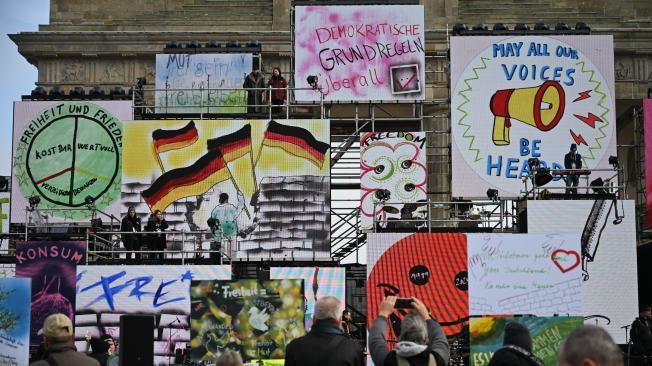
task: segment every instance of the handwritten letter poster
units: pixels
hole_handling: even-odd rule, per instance
[[[470,315],[527,314],[542,316],[551,316],[556,314],[582,315],[582,307],[580,283],[581,269],[580,238],[579,234],[556,234],[546,235],[524,234],[468,234],[469,295]]]

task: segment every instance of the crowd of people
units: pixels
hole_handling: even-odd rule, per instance
[[[444,366],[449,364],[450,348],[447,338],[441,326],[433,317],[424,303],[416,298],[409,298],[410,312],[402,319],[398,340],[387,340],[389,316],[394,312],[397,300],[396,296],[388,296],[380,303],[377,318],[373,320],[368,340],[368,353],[376,366]],[[307,334],[292,341],[287,345],[285,356],[285,366],[363,366],[366,362],[366,355],[360,342],[350,336],[350,314],[336,297],[326,296],[316,300],[314,312],[314,323]],[[78,352],[74,344],[74,331],[72,321],[64,314],[54,314],[46,318],[40,333],[43,337],[42,349],[30,365],[37,366],[75,365],[80,366],[107,366],[115,355],[116,345],[112,337],[105,335],[98,339],[87,337],[91,352],[87,354]],[[571,332],[558,349],[558,366],[623,366],[625,355],[605,329],[593,325],[583,325]],[[502,347],[493,354],[488,366],[544,366],[543,362],[533,353],[533,341],[528,329],[523,323],[512,321],[505,326]],[[629,356],[629,365],[652,365],[652,309],[648,306],[643,306],[631,329],[632,351]],[[243,366],[243,360],[240,354],[233,350],[225,350],[216,361],[216,366]]]

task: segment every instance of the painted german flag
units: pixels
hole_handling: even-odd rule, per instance
[[[298,127],[283,125],[271,120],[264,135],[263,145],[274,147],[280,147],[288,153],[300,157],[307,159],[316,165],[321,169],[325,158],[326,151],[331,147],[326,143],[316,140],[314,136],[306,129]]]
[[[157,179],[153,183],[149,188],[141,192],[141,195],[152,211],[159,210],[163,211],[172,203],[182,198],[200,195],[207,191],[216,184],[230,178],[230,174],[227,168],[225,160],[219,151],[214,150],[207,153],[190,166],[171,170],[166,172]]]
[[[168,130],[158,129],[152,132],[152,137],[155,149],[159,153],[165,152],[170,150],[179,149],[193,144],[198,138],[198,133],[194,121],[190,121],[188,124],[180,129],[174,130]]]
[[[247,124],[239,130],[230,134],[216,138],[207,140],[207,146],[208,150],[217,150],[221,152],[226,162],[230,162],[243,156],[251,152],[251,126]]]

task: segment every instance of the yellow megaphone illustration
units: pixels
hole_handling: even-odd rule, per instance
[[[555,81],[546,81],[542,85],[535,87],[499,90],[495,92],[490,101],[490,107],[494,117],[493,134],[492,138],[495,145],[506,145],[510,143],[509,137],[510,119],[514,119],[533,126],[542,131],[549,131],[557,125],[563,115],[565,107],[565,93],[561,85]]]

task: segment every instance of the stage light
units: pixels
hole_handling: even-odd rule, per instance
[[[569,31],[570,29],[569,25],[565,23],[557,23],[555,27],[555,30],[558,31]]]
[[[209,48],[218,48],[222,45],[221,44],[219,41],[215,40],[211,40],[207,43],[206,47]]]
[[[113,86],[115,87],[111,88],[110,95],[112,96],[116,96],[125,95],[125,93],[124,89],[120,86]]]
[[[588,31],[592,30],[591,29],[586,23],[582,22],[577,22],[575,26],[575,30]]]
[[[610,156],[608,159],[608,163],[614,167],[614,169],[618,168],[619,166],[619,161],[617,156]]]
[[[227,42],[227,48],[235,48],[240,47],[240,45],[239,41],[235,40],[231,40]]]
[[[5,176],[1,176],[3,177],[0,177],[0,192],[7,192],[9,189],[9,178]]]
[[[550,30],[549,26],[545,23],[541,22],[535,24],[534,29],[536,31],[546,31]]]
[[[101,86],[97,85],[94,85],[89,94],[91,96],[104,96],[105,93],[103,88]]]
[[[378,189],[374,194],[377,199],[382,202],[384,202],[390,199],[391,197],[391,193],[389,190],[385,189]]]
[[[604,186],[605,184],[601,177],[598,178],[590,182],[590,186],[593,192],[597,194],[606,194],[608,193]]]
[[[316,89],[318,85],[318,77],[314,75],[309,75],[307,78],[307,83],[314,89]]]
[[[523,23],[517,23],[515,27],[514,28],[515,31],[529,31],[530,29],[530,28],[527,24]]]
[[[453,35],[459,35],[463,32],[467,31],[468,29],[465,24],[461,23],[456,23],[453,27],[453,32],[452,30]]]
[[[89,195],[85,197],[84,201],[87,205],[91,206],[93,205],[95,200],[94,199],[92,196]]]
[[[531,172],[535,172],[539,166],[540,162],[540,161],[538,158],[534,157],[528,159],[528,165],[530,169]]]
[[[49,92],[49,96],[52,97],[63,97],[65,94],[62,88],[58,85],[54,85],[50,90]]]
[[[260,42],[257,40],[251,40],[247,42],[247,47],[260,47]]]
[[[80,86],[77,86],[70,90],[69,95],[73,97],[81,97],[85,96],[85,90],[84,88]]]
[[[510,30],[502,23],[495,23],[493,27],[493,30],[496,31],[505,31]]]
[[[201,46],[198,41],[188,41],[186,44],[186,48],[201,48]]]
[[[473,31],[484,31],[488,30],[488,28],[485,24],[481,23],[475,24],[472,28]]]
[[[31,96],[36,97],[43,97],[47,96],[47,92],[45,88],[41,86],[38,86],[31,91]]]
[[[181,48],[181,43],[177,41],[171,41],[166,44],[166,48]]]
[[[498,201],[499,199],[499,193],[497,189],[491,189],[491,188],[487,190],[487,197],[493,201]]]
[[[40,197],[35,195],[36,196],[33,196],[29,197],[28,201],[30,206],[32,209],[37,207],[40,202]]]

